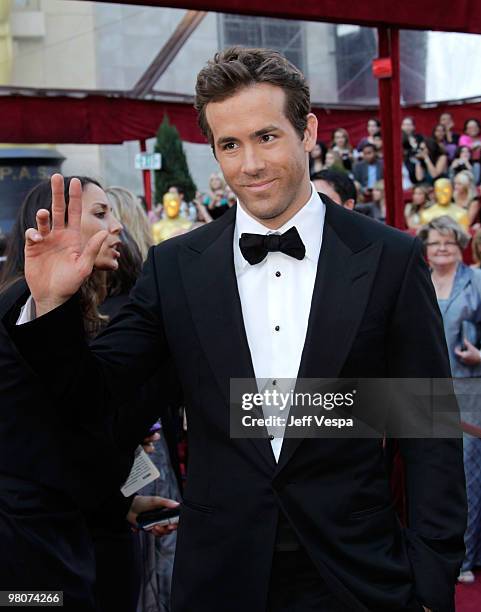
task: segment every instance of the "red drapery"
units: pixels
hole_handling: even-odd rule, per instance
[[[154,136],[166,112],[172,124],[176,125],[183,140],[195,143],[205,142],[197,126],[196,114],[192,106],[185,104],[90,96],[84,98],[62,97],[0,96],[0,142],[20,144],[52,143],[57,144],[119,144],[125,141],[146,139]],[[379,114],[373,110],[347,110],[314,108],[319,120],[319,139],[328,143],[331,139],[333,130],[339,126],[348,129],[353,146],[364,136],[367,120]],[[411,107],[402,109],[402,115],[412,115],[415,119],[418,132],[429,136],[442,111],[452,112],[456,125],[456,131],[461,132],[465,120],[471,117],[481,118],[481,102],[476,104],[446,105],[426,109]]]
[[[129,0],[129,4],[150,5],[154,6],[223,12],[252,15],[262,15],[281,18],[311,20],[339,23],[348,23],[374,27],[378,26],[411,29],[454,31],[472,33],[481,33],[481,3],[477,0],[406,0],[399,1],[389,0],[372,0],[360,2],[350,2],[335,0],[305,0],[301,2],[292,2],[292,0],[278,0],[274,2],[264,0]],[[108,3],[112,0],[100,0]]]

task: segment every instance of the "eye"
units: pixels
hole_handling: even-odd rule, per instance
[[[263,142],[267,143],[268,142],[272,142],[275,138],[275,136],[271,134],[265,134],[261,136],[262,143]]]
[[[238,145],[236,145],[238,144],[233,142],[229,142],[225,144],[224,144],[222,148],[225,151],[232,151],[236,149]]]
[[[104,219],[106,215],[106,212],[104,211],[100,211],[96,213],[95,214],[95,215],[97,218]]]

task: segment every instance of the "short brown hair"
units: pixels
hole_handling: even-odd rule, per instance
[[[310,94],[309,87],[302,72],[287,60],[282,54],[270,49],[238,47],[231,47],[215,55],[198,74],[196,86],[195,108],[198,112],[198,119],[199,127],[213,147],[212,133],[206,118],[205,110],[207,103],[222,101],[234,95],[241,89],[256,84],[264,83],[274,85],[283,89],[286,95],[285,114],[302,140],[307,124],[307,116],[310,111]]]

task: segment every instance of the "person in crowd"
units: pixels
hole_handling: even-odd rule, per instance
[[[96,252],[79,249],[76,232],[80,214],[58,233],[47,230],[45,217],[26,232],[26,271],[37,320],[6,326],[17,349],[49,389],[65,398],[88,385],[90,393],[105,400],[102,409],[107,412],[112,401],[153,373],[159,361],[172,364],[182,382],[189,424],[189,471],[181,513],[172,591],[173,612],[211,612],[226,604],[229,612],[307,610],[453,610],[454,585],[464,550],[465,504],[461,441],[454,439],[401,439],[400,448],[407,470],[409,526],[402,530],[392,506],[381,432],[375,439],[331,437],[322,440],[284,435],[233,437],[229,410],[232,378],[247,379],[245,390],[257,389],[256,378],[267,378],[273,386],[281,378],[348,378],[449,377],[449,362],[439,313],[418,241],[406,234],[367,219],[318,196],[309,180],[307,154],[315,145],[318,127],[304,75],[283,56],[273,50],[233,47],[216,54],[198,73],[195,104],[201,128],[240,203],[216,222],[153,248],[123,313],[87,348],[77,323],[76,290],[90,269],[57,249],[59,237],[91,264]],[[63,218],[65,208],[58,175],[52,177],[54,218]],[[44,351],[52,328],[59,338],[46,359]],[[70,204],[78,214],[78,183],[72,183]],[[456,400],[449,398],[449,408],[456,411]]]
[[[310,177],[317,191],[326,195],[334,202],[348,209],[353,210],[356,204],[356,188],[353,182],[345,172],[340,172],[333,169],[326,169]]]
[[[472,268],[479,269],[481,268],[481,228],[478,228],[472,238],[471,243],[471,248],[473,261]]]
[[[309,168],[310,176],[324,169],[325,164],[325,160],[327,149],[326,145],[321,141],[317,141],[313,149],[309,154]]]
[[[377,154],[378,159],[382,160],[384,156],[383,155],[383,143],[381,131],[377,131],[373,136],[373,143],[376,148]]]
[[[228,204],[226,196],[226,187],[224,179],[217,173],[213,173],[210,178],[209,183],[209,192],[204,196],[203,203],[209,213],[214,220],[218,218],[228,210]]]
[[[423,135],[416,133],[416,128],[414,118],[409,116],[403,118],[401,125],[402,137],[402,141],[403,149],[405,149],[409,157],[412,158],[416,156],[420,144],[423,140]]]
[[[331,169],[340,172],[346,172],[346,170],[342,159],[339,153],[332,149],[330,149],[326,152],[324,169]]]
[[[445,126],[439,123],[433,129],[431,134],[432,138],[440,147],[444,148],[445,143],[446,139],[446,131]]]
[[[370,201],[374,184],[383,178],[383,162],[377,158],[377,151],[374,144],[366,143],[362,150],[363,159],[355,164],[353,168],[353,173],[355,180],[359,182],[361,185],[363,193],[367,201]]]
[[[342,164],[347,172],[350,172],[352,168],[354,158],[353,153],[353,148],[349,140],[349,133],[343,128],[339,128],[334,131],[330,150],[338,154],[341,158]]]
[[[439,123],[434,128],[432,134],[433,139],[444,148],[448,157],[448,162],[451,163],[454,158],[456,152],[459,135],[453,134],[452,130],[453,124],[451,115],[448,113],[441,115]]]
[[[464,125],[463,132],[459,139],[458,146],[469,146],[471,153],[471,163],[478,165],[481,163],[481,124],[479,120],[475,118],[467,119]]]
[[[434,184],[434,180],[447,176],[447,165],[448,161],[447,156],[443,148],[432,138],[428,138],[420,143],[416,155],[415,173],[417,182],[422,183]]]
[[[456,148],[458,145],[460,135],[454,131],[455,127],[454,121],[451,112],[442,112],[439,118],[439,123],[445,128],[446,134],[446,143],[449,145],[454,145]]]
[[[415,166],[411,164],[404,159],[401,166],[402,182],[402,187],[403,191],[410,191],[413,187],[413,181],[416,182],[415,175]]]
[[[412,201],[405,205],[404,214],[406,224],[409,229],[418,230],[421,226],[421,219],[420,215],[421,211],[427,208],[431,205],[430,197],[430,186],[428,185],[419,184],[419,185],[414,186],[412,193]]]
[[[386,216],[385,193],[384,179],[381,179],[374,184],[372,192],[372,203],[376,210],[374,217],[380,221],[385,222]]]
[[[381,125],[379,120],[375,118],[370,118],[367,123],[367,135],[360,140],[356,147],[358,152],[362,153],[363,149],[366,144],[370,144],[375,145],[374,139],[374,135],[380,131]]]
[[[63,590],[65,608],[76,612],[109,611],[111,606],[126,612],[135,612],[139,584],[135,563],[135,547],[126,518],[130,506],[133,520],[139,511],[166,505],[160,498],[124,498],[120,491],[132,465],[135,448],[148,430],[147,422],[142,432],[142,419],[136,419],[142,433],[132,437],[125,435],[124,445],[118,436],[119,426],[96,411],[94,398],[87,393],[77,401],[72,399],[68,411],[49,394],[39,391],[39,382],[18,357],[1,326],[2,366],[10,371],[7,384],[0,383],[0,533],[3,545],[9,553],[0,555],[0,573],[2,584],[11,589]],[[79,302],[86,336],[92,338],[106,325],[107,319],[98,309],[105,295],[105,271],[118,269],[121,223],[113,215],[105,192],[95,180],[82,176],[80,241],[84,245],[90,244],[99,230],[107,232],[107,238],[95,259],[94,270],[80,288]],[[30,192],[23,203],[9,242],[7,263],[2,273],[0,296],[0,311],[8,308],[16,297],[25,293],[24,266],[24,235],[40,209],[51,210],[50,181],[43,181]],[[116,577],[116,588],[112,591],[112,569]],[[124,424],[123,430],[129,431],[132,424]],[[65,178],[64,183],[68,189],[71,178]],[[60,220],[53,216],[54,226]]]
[[[462,170],[456,174],[453,180],[453,199],[455,204],[465,209],[468,214],[470,226],[479,221],[480,201],[478,192],[475,185],[473,174],[467,170]]]
[[[193,202],[196,208],[197,212],[197,223],[210,223],[213,219],[207,208],[204,204],[204,195],[200,191],[196,191],[195,196]]]
[[[147,213],[147,217],[149,221],[149,223],[153,224],[157,222],[162,219],[163,210],[163,206],[162,203],[157,202]]]
[[[148,250],[153,244],[152,230],[146,213],[136,196],[128,190],[122,187],[110,186],[105,192],[113,210],[114,215],[129,232],[139,247],[143,260],[146,259]]]
[[[481,271],[470,268],[463,263],[462,254],[469,241],[469,235],[449,216],[437,218],[421,228],[419,236],[424,245],[427,260],[431,269],[431,276],[442,315],[451,368],[462,419],[466,423],[480,427],[479,395],[481,390],[481,356],[479,348],[479,332],[481,321]],[[465,537],[466,554],[458,580],[465,583],[474,582],[473,568],[481,564],[481,494],[479,466],[481,462],[481,439],[475,436],[464,434],[464,462],[468,503],[468,521]]]
[[[481,178],[481,165],[477,163],[472,163],[472,157],[471,150],[466,144],[457,148],[455,156],[450,165],[449,170],[449,176],[452,180],[457,173],[463,170],[467,170],[472,174],[476,185],[479,185]]]

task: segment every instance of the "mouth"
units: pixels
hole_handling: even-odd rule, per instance
[[[275,181],[277,179],[270,179],[272,180],[255,183],[254,183],[246,185],[244,187],[251,191],[256,192],[261,192],[266,190],[270,188]]]
[[[113,252],[113,256],[117,259],[121,257],[120,248],[121,243],[120,241],[110,245],[109,249],[110,248]]]

